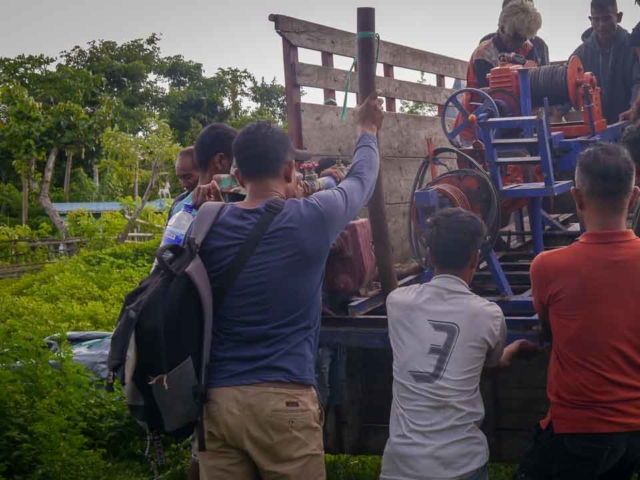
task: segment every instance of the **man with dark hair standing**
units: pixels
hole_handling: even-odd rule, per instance
[[[379,167],[376,134],[382,123],[381,101],[373,94],[358,110],[356,115],[359,132],[352,166],[346,178],[337,188],[320,192],[308,198],[296,199],[297,182],[292,144],[283,131],[267,122],[256,122],[246,127],[235,140],[233,148],[240,183],[248,194],[243,202],[227,205],[203,243],[200,254],[214,285],[275,199],[286,200],[237,279],[216,308],[208,383],[208,402],[205,407],[206,452],[198,452],[202,480],[223,479],[325,479],[322,433],[322,416],[315,388],[315,364],[319,335],[324,268],[331,246],[339,234],[364,206],[373,192]]]
[[[542,66],[549,65],[549,52],[548,47],[545,41],[541,38],[537,36],[533,36],[533,37],[529,39],[533,47],[535,54],[534,60],[538,66]],[[493,39],[496,35],[496,31],[487,35],[481,39],[480,44],[488,40]],[[502,10],[510,3],[515,0],[504,0],[502,4]],[[533,4],[533,0],[526,0],[528,1]]]
[[[594,73],[602,92],[602,102],[603,114],[609,124],[613,124],[619,121],[620,116],[627,113],[636,99],[640,82],[640,65],[631,43],[631,35],[619,25],[623,17],[623,13],[619,12],[616,0],[592,0],[590,20],[592,27],[583,33],[583,44],[577,48],[573,54],[580,58],[586,71]],[[566,105],[562,112],[567,113],[570,107]]]
[[[215,175],[230,174],[233,166],[233,143],[238,134],[237,130],[225,124],[219,123],[211,123],[197,137],[195,145],[196,160],[200,174],[199,184],[194,191],[192,201],[196,207],[207,201],[222,200],[222,196],[215,182],[211,181]],[[244,195],[234,195],[228,195],[227,201],[238,201],[243,199]]]
[[[479,262],[481,246],[486,236],[485,226],[477,216],[462,209],[446,209],[435,214],[427,223],[426,244],[430,263],[435,268],[434,277],[430,283],[398,289],[389,295],[387,302],[389,334],[393,351],[393,396],[390,421],[390,435],[383,456],[381,480],[421,480],[425,479],[452,480],[488,480],[487,464],[489,457],[487,441],[480,428],[484,415],[484,408],[479,388],[483,368],[507,366],[514,355],[520,351],[537,349],[532,343],[522,340],[505,347],[507,330],[503,313],[497,305],[472,293],[469,287]]]
[[[171,206],[169,213],[169,220],[177,213],[182,210],[187,198],[198,185],[199,179],[199,173],[195,159],[195,151],[193,147],[184,148],[179,154],[175,166],[175,173],[185,191],[176,198]]]
[[[626,150],[619,146],[609,144],[596,146],[582,153],[578,160],[575,187],[572,191],[578,214],[586,230],[577,243],[565,248],[543,253],[534,260],[531,269],[533,294],[543,333],[553,341],[548,377],[547,393],[550,401],[550,412],[537,428],[533,444],[524,455],[516,479],[596,479],[629,480],[640,464],[640,283],[636,280],[640,269],[640,240],[626,225],[629,208],[636,202],[640,191],[635,185],[635,167]]]

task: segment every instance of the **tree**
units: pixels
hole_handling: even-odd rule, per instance
[[[150,197],[151,192],[162,168],[172,163],[181,147],[174,142],[172,132],[168,124],[154,116],[146,119],[144,131],[140,134],[134,135],[115,129],[109,129],[104,133],[102,138],[105,154],[105,161],[113,168],[129,170],[133,167],[135,174],[134,199],[138,200],[137,195],[137,184],[141,165],[150,169],[149,178],[146,189],[135,210],[129,218],[128,222],[118,241],[122,243],[127,239]]]
[[[6,163],[12,166],[20,174],[22,181],[22,224],[26,225],[28,217],[29,199],[29,187],[34,175],[35,159],[40,155],[41,149],[36,140],[42,135],[45,128],[44,118],[41,105],[30,96],[25,88],[15,83],[10,83],[0,87],[0,151]]]
[[[116,42],[102,40],[89,42],[86,47],[77,46],[60,54],[60,62],[70,69],[87,72],[90,76],[100,80],[92,94],[93,99],[105,96],[118,100],[114,113],[119,130],[131,133],[138,133],[148,114],[158,108],[163,91],[161,84],[162,78],[158,78],[161,61],[159,44],[160,38],[157,34],[151,34],[148,38],[132,40],[120,45]]]
[[[261,116],[275,120],[279,124],[283,126],[287,123],[286,95],[284,86],[277,83],[275,78],[268,84],[263,77],[259,83],[255,79],[251,88],[251,99],[257,107],[253,115]]]
[[[213,122],[227,122],[232,112],[224,106],[224,92],[221,86],[221,82],[216,78],[202,78],[183,89],[171,88],[164,100],[166,108],[164,115],[176,135],[177,140],[184,145],[189,145],[193,143],[198,134],[204,127]]]
[[[72,182],[92,199],[101,194],[110,200],[132,190],[138,196],[138,183],[147,181],[153,172],[153,163],[146,154],[132,163],[107,161],[103,143],[107,131],[128,134],[132,139],[149,138],[149,117],[158,125],[166,124],[171,137],[183,145],[191,145],[202,128],[213,122],[225,122],[239,128],[254,120],[268,119],[285,127],[286,115],[284,88],[274,81],[258,80],[245,69],[221,68],[211,76],[205,76],[201,64],[177,55],[163,57],[159,46],[160,36],[152,34],[144,39],[137,39],[122,43],[100,40],[62,52],[58,59],[40,55],[20,56],[0,59],[0,179],[22,186],[23,222],[27,222],[29,201],[34,199],[33,189],[39,190],[38,200],[63,235],[69,234],[53,208],[52,199],[60,197],[69,202],[72,194]],[[100,183],[99,166],[106,170],[106,175]],[[93,172],[93,185],[88,178]]]

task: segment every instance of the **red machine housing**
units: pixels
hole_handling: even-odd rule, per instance
[[[583,113],[583,120],[579,122],[556,123],[551,125],[552,132],[562,132],[566,138],[574,138],[582,136],[588,136],[592,134],[589,115],[589,110],[587,106],[591,105],[595,130],[595,133],[600,133],[608,127],[602,112],[601,90],[593,73],[585,71],[579,56],[572,56],[567,65],[567,94],[574,109]],[[497,67],[493,68],[487,78],[489,82],[490,95],[495,98],[505,100],[512,108],[514,112],[519,112],[520,94],[521,96],[518,71],[524,68],[538,68],[534,62],[528,61],[524,64],[516,63],[507,55],[504,61]]]
[[[359,219],[350,223],[340,235],[332,247],[326,266],[324,291],[328,293],[347,295],[361,295],[371,285],[375,275],[376,268],[371,227],[368,219]]]
[[[593,114],[593,120],[595,128],[595,133],[599,133],[603,131],[607,128],[607,121],[603,116],[601,94],[601,89],[598,85],[597,79],[593,73],[589,72],[585,72],[583,65],[579,57],[573,55],[568,62],[568,86],[571,102],[576,111],[582,111],[583,117],[583,122],[571,122],[563,124],[552,124],[551,128],[553,132],[560,132],[564,133],[565,138],[573,138],[591,135],[591,131],[588,104],[587,93],[591,101],[591,110]]]
[[[520,88],[518,70],[525,68],[536,68],[537,64],[532,61],[528,61],[524,64],[516,64],[508,62],[501,62],[498,67],[493,68],[487,78],[490,90],[503,90],[512,94],[516,99],[520,99]]]

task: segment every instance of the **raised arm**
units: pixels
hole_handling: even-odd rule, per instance
[[[374,190],[378,174],[380,161],[376,135],[382,124],[383,117],[382,100],[377,98],[378,92],[374,92],[361,106],[356,113],[356,119],[358,127],[358,137],[355,149],[353,162],[349,172],[345,179],[337,188],[317,193],[308,200],[318,207],[323,217],[327,235],[327,240],[332,243],[349,222],[353,220],[369,200]]]

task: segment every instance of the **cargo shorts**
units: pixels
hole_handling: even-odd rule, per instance
[[[322,480],[326,479],[323,443],[323,413],[314,387],[294,384],[274,383],[264,383],[255,385],[210,389],[204,415],[206,452],[197,451],[201,480],[223,480],[286,479]]]

